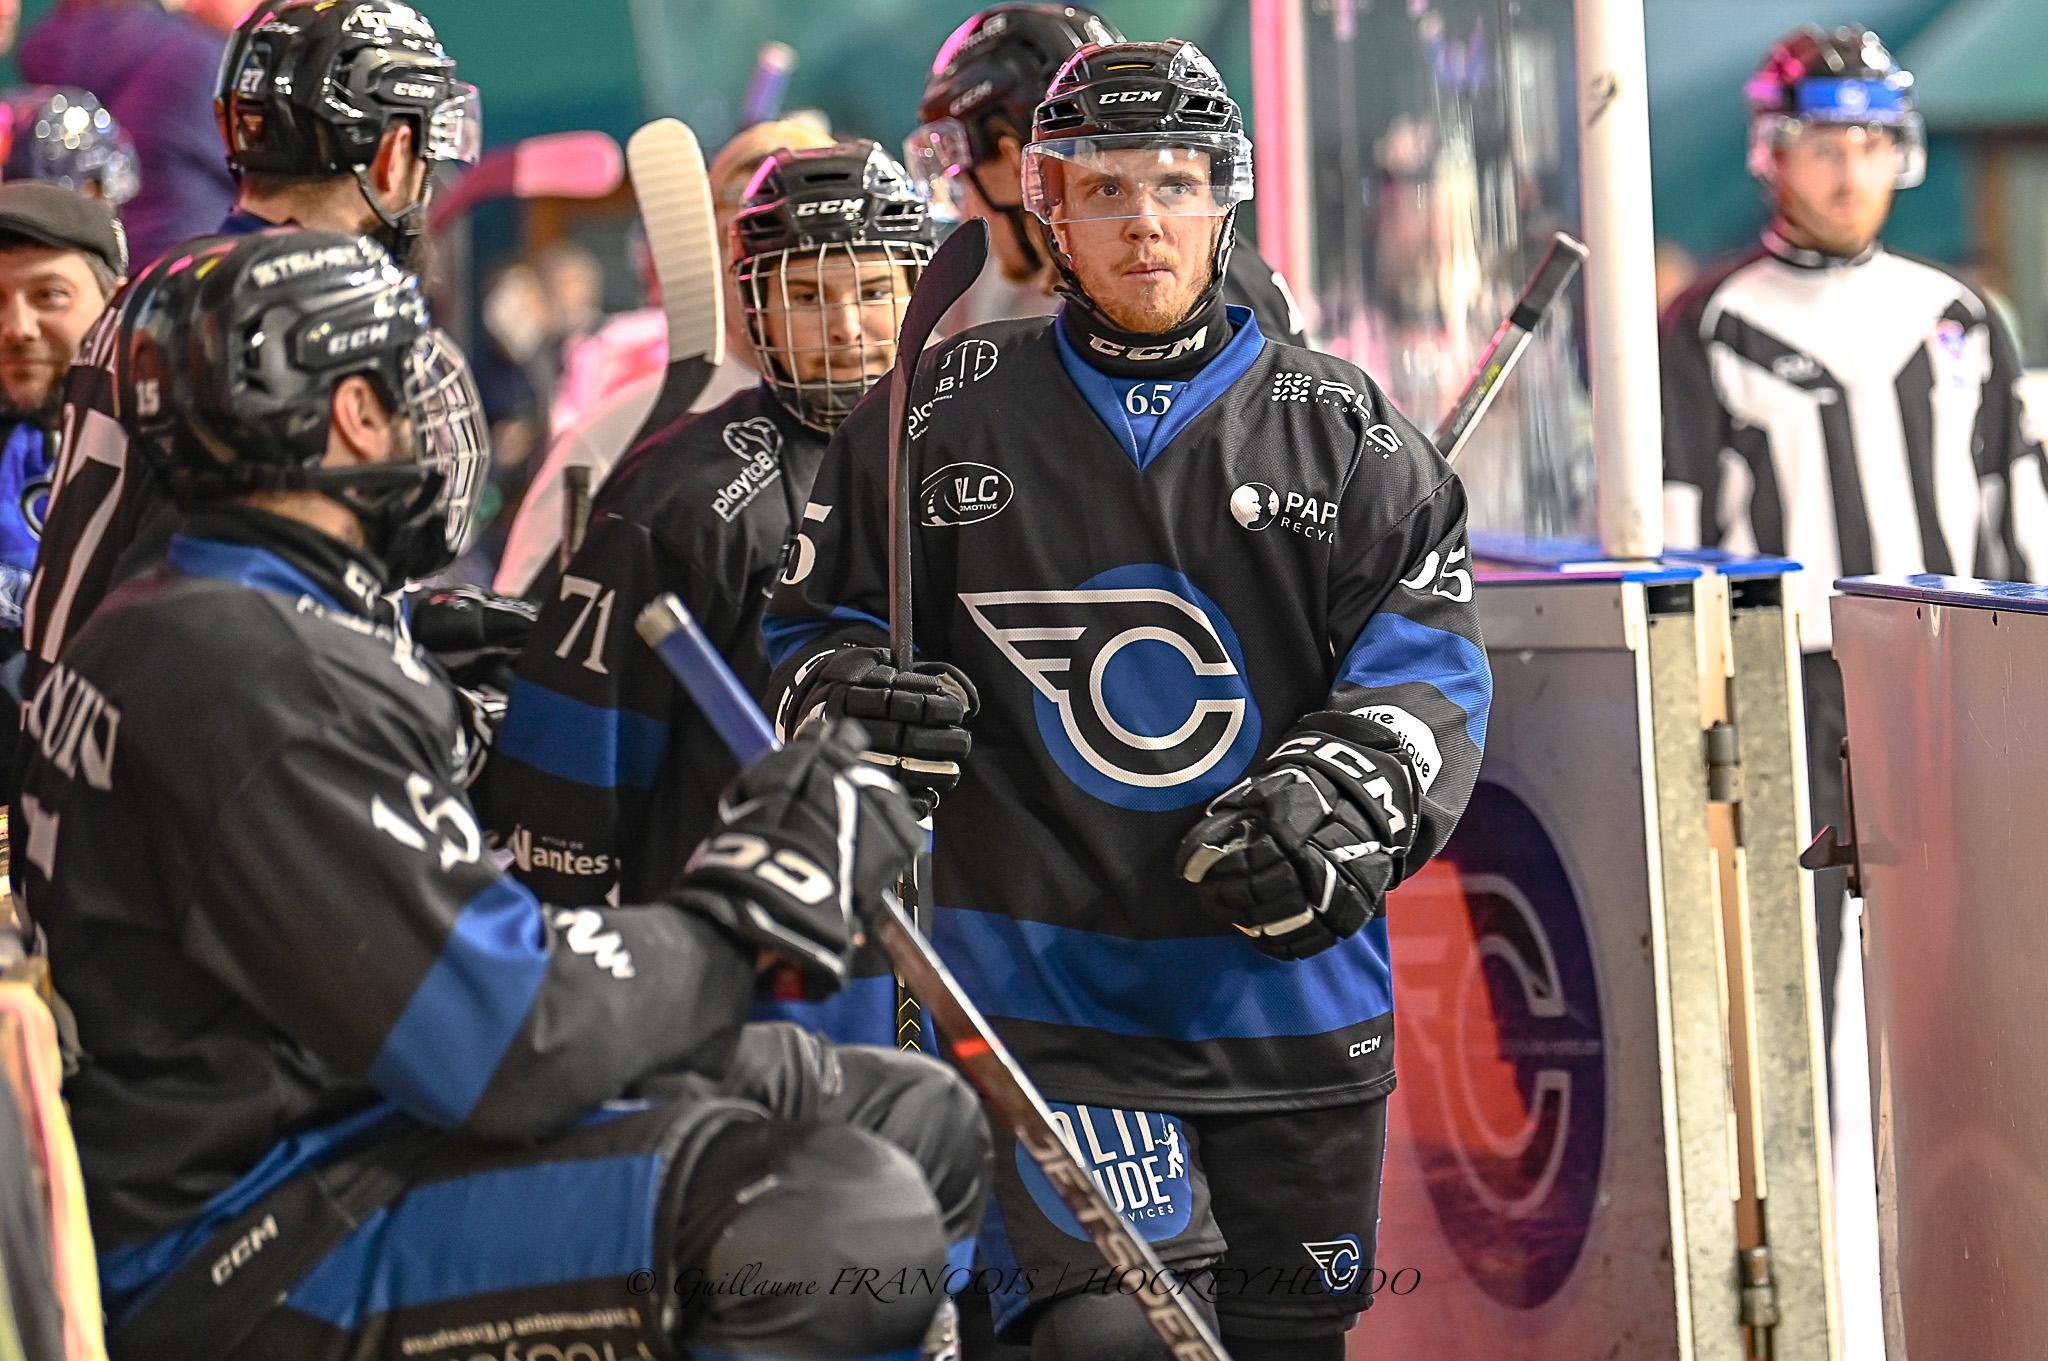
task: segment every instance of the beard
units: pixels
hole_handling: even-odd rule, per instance
[[[24,390],[0,383],[0,420],[10,424],[28,422],[54,429],[59,422],[64,402],[68,357],[43,353],[40,347],[21,347],[0,351],[0,361],[19,363],[25,361],[41,360],[52,365],[49,379]]]

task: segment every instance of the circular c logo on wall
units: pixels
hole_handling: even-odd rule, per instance
[[[1607,1080],[1600,1000],[1590,941],[1575,893],[1549,834],[1526,804],[1499,785],[1481,782],[1450,845],[1402,890],[1394,946],[1401,1071],[1427,1191],[1445,1238],[1477,1285],[1505,1306],[1534,1309],[1554,1297],[1570,1278],[1587,1240],[1596,1207],[1604,1152]]]

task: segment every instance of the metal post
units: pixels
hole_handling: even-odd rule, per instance
[[[1257,133],[1255,197],[1262,253],[1287,281],[1304,308],[1312,308],[1316,297],[1311,228],[1313,208],[1310,190],[1303,0],[1252,0],[1253,109]]]
[[[1662,553],[1661,416],[1654,291],[1654,239],[1651,207],[1643,0],[1576,0],[1583,224],[1590,257],[1587,269],[1588,327],[1600,535],[1604,554],[1615,559],[1654,558]]]

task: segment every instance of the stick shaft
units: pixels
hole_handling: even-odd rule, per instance
[[[1447,419],[1435,434],[1433,441],[1446,461],[1454,464],[1478,423],[1521,358],[1544,314],[1578,271],[1586,256],[1586,247],[1563,232],[1554,234],[1552,243],[1514,307],[1493,336]]]
[[[888,896],[869,922],[897,972],[931,1013],[948,1054],[1043,1173],[1122,1282],[1138,1277],[1133,1299],[1176,1361],[1230,1361],[1228,1356],[1151,1248],[1109,1204],[1096,1183],[1059,1135],[1044,1100],[897,901]],[[635,626],[681,683],[736,758],[746,763],[774,749],[778,743],[767,717],[679,600],[672,593],[658,598],[640,616]]]

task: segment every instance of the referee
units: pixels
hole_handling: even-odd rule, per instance
[[[1669,307],[1662,321],[1666,533],[1673,547],[1706,546],[1798,560],[1813,825],[1844,825],[1840,745],[1846,730],[1842,676],[1829,650],[1831,582],[1844,575],[1927,573],[2032,580],[2048,565],[2048,500],[2040,446],[2028,426],[2016,385],[2021,373],[2013,338],[1986,300],[1947,269],[1885,249],[1878,239],[1896,191],[1921,182],[1926,150],[1911,81],[1872,32],[1849,25],[1829,31],[1805,27],[1780,40],[1746,88],[1752,116],[1748,167],[1771,197],[1775,211],[1760,246],[1703,278]],[[1845,870],[1815,877],[1824,1028],[1832,1046],[1835,985],[1846,917]]]

